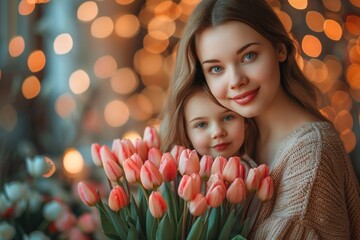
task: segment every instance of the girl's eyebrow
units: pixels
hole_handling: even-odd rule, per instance
[[[237,55],[241,54],[244,51],[248,48],[253,45],[259,45],[259,43],[255,42],[251,43],[249,43],[245,45],[238,50],[236,52]],[[208,59],[210,60],[206,60],[202,62],[202,64],[209,63],[214,63],[219,62],[218,60],[214,59]]]
[[[195,121],[202,120],[205,118],[203,117],[197,117],[192,119],[188,122],[191,123]]]

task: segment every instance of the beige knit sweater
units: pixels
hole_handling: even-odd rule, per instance
[[[251,239],[360,239],[360,188],[349,158],[345,151],[341,141],[331,124],[324,122],[308,123],[297,129],[284,139],[276,155],[277,160],[271,171],[275,189],[273,198],[262,205],[249,237]]]

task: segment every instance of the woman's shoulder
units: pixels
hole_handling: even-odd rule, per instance
[[[303,142],[310,141],[330,141],[328,140],[335,138],[333,137],[338,138],[338,135],[335,129],[331,123],[322,121],[323,122],[310,122],[302,124],[301,126],[297,128],[293,131],[286,137],[283,139],[282,143],[294,141],[300,142],[305,141]]]
[[[311,157],[313,159],[314,155],[323,155],[321,154],[329,155],[327,154],[339,156],[340,154],[343,159],[346,155],[345,149],[341,140],[338,134],[332,124],[328,122],[311,122],[304,124],[292,132],[281,142],[279,154],[293,156],[291,157],[307,158]],[[321,158],[316,158],[319,160]]]

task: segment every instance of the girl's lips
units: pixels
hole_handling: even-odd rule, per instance
[[[258,92],[259,88],[252,90],[236,96],[232,98],[237,104],[242,105],[248,104],[250,102],[255,98]]]
[[[212,147],[218,151],[222,151],[226,149],[229,145],[229,143],[221,143],[223,144],[218,144]]]

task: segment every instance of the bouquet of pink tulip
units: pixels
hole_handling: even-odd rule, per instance
[[[117,139],[113,141],[112,150],[106,145],[101,146],[95,142],[91,147],[93,161],[98,167],[103,167],[111,188],[107,203],[103,203],[99,192],[84,182],[78,183],[78,193],[83,202],[89,206],[96,206],[99,210],[103,231],[106,236],[112,239],[243,239],[242,232],[246,221],[244,207],[247,195],[256,195],[260,200],[265,201],[271,198],[273,193],[273,184],[272,179],[269,175],[269,169],[265,164],[255,168],[251,168],[247,171],[239,157],[224,158],[220,156],[214,159],[209,156],[199,157],[196,151],[179,146],[175,146],[170,152],[163,153],[159,150],[160,144],[158,132],[152,127],[146,127],[143,139],[138,139],[133,142],[127,139]]]

